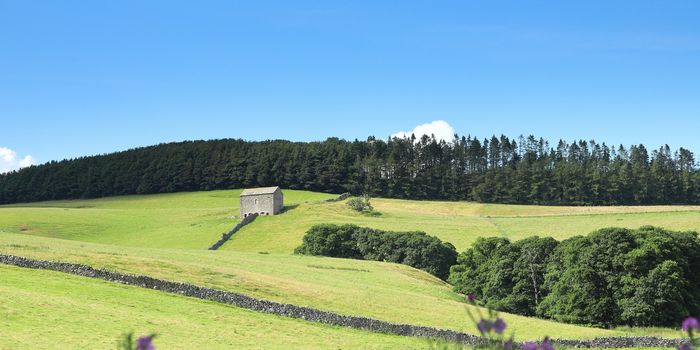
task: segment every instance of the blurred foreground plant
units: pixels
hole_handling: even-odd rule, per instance
[[[134,341],[133,333],[128,333],[123,335],[118,344],[118,348],[121,350],[155,350],[155,347],[152,341],[156,334],[152,334],[140,337]]]
[[[488,339],[485,344],[477,347],[483,349],[497,349],[510,350],[514,349],[513,333],[506,339],[504,334],[507,324],[503,319],[499,317],[498,313],[490,308],[487,308],[488,312],[486,316],[483,315],[476,301],[476,296],[470,292],[465,298],[470,305],[475,306],[476,312],[476,316],[472,313],[468,307],[465,308],[470,319],[482,336]],[[526,342],[521,345],[522,350],[555,350],[548,337],[545,337],[542,342]]]
[[[476,316],[472,313],[468,307],[464,307],[469,317],[481,335],[489,340],[487,344],[482,346],[478,346],[478,348],[490,348],[509,350],[513,349],[513,334],[507,339],[505,339],[504,333],[507,326],[506,322],[501,318],[499,317],[497,312],[489,308],[485,318],[476,303],[476,296],[470,292],[466,297],[467,302],[475,307],[476,311]]]
[[[698,343],[697,339],[695,337],[695,331],[700,330],[700,322],[694,317],[688,317],[682,322],[681,327],[684,332],[688,335],[689,340],[677,348],[680,350],[693,350],[697,347]]]

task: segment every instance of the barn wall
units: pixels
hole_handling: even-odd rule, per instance
[[[271,194],[262,194],[260,195],[252,195],[241,197],[241,216],[243,217],[247,214],[257,213],[260,215],[266,215],[260,213],[268,213],[267,215],[273,215],[275,213],[274,200],[274,196]]]
[[[274,194],[274,214],[277,214],[281,212],[283,208],[283,194],[281,190],[277,190]]]

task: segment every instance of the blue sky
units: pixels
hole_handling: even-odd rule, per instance
[[[666,143],[700,152],[700,7],[699,1],[376,1],[68,1],[0,1],[0,161],[12,150],[14,168],[29,154],[33,162],[95,154],[170,141],[219,138],[321,140],[331,136],[353,139],[374,135],[382,138],[438,119],[448,122],[458,133],[480,136],[534,134],[551,140],[594,139],[616,144],[644,143],[653,148]]]

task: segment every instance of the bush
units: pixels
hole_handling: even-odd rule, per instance
[[[692,268],[700,265],[700,241],[695,232],[675,232],[653,227],[643,227],[637,230],[614,228],[603,229],[585,236],[578,236],[559,242],[551,238],[533,237],[513,243],[503,238],[480,238],[466,251],[459,255],[457,264],[452,267],[449,279],[457,291],[475,293],[484,305],[500,310],[531,316],[542,316],[565,322],[608,327],[621,325],[636,326],[674,326],[678,319],[700,312],[700,270]]]
[[[307,232],[303,239],[303,244],[295,249],[295,253],[309,255],[319,255],[323,256],[362,259],[363,257],[357,246],[356,242],[353,235],[358,227],[351,225],[346,225],[340,226],[329,224],[313,225]]]
[[[341,225],[323,224],[313,226],[304,237],[302,245],[295,250],[296,253],[302,254],[392,262],[404,264],[426,271],[444,280],[448,276],[450,267],[456,262],[457,254],[453,245],[444,242],[423,232],[395,232],[378,230],[351,225]]]
[[[368,213],[373,213],[374,209],[371,204],[369,196],[365,195],[365,196],[351,198],[347,201],[347,205],[352,209],[359,212]]]
[[[558,243],[554,238],[540,238],[536,236],[513,243],[504,238],[493,237],[487,238],[478,238],[471,248],[458,256],[458,263],[452,267],[449,282],[455,286],[455,290],[462,293],[475,293],[484,305],[496,309],[528,316],[535,315],[536,307],[543,297],[544,273],[551,253]]]

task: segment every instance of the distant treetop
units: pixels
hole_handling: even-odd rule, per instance
[[[484,202],[565,205],[664,204],[700,204],[700,175],[692,152],[683,148],[673,151],[666,145],[651,151],[643,145],[613,147],[593,141],[559,142],[553,147],[544,139],[532,136],[510,139],[504,136],[481,139],[456,135],[452,142],[438,141],[434,137],[378,139],[371,137],[364,141],[330,138],[322,142],[293,142],[281,140],[257,142],[231,139],[169,143],[108,154],[47,163],[0,175],[0,203],[99,197],[118,195],[258,187],[278,185],[284,188],[336,193],[348,192],[380,197],[423,199],[470,200]]]

